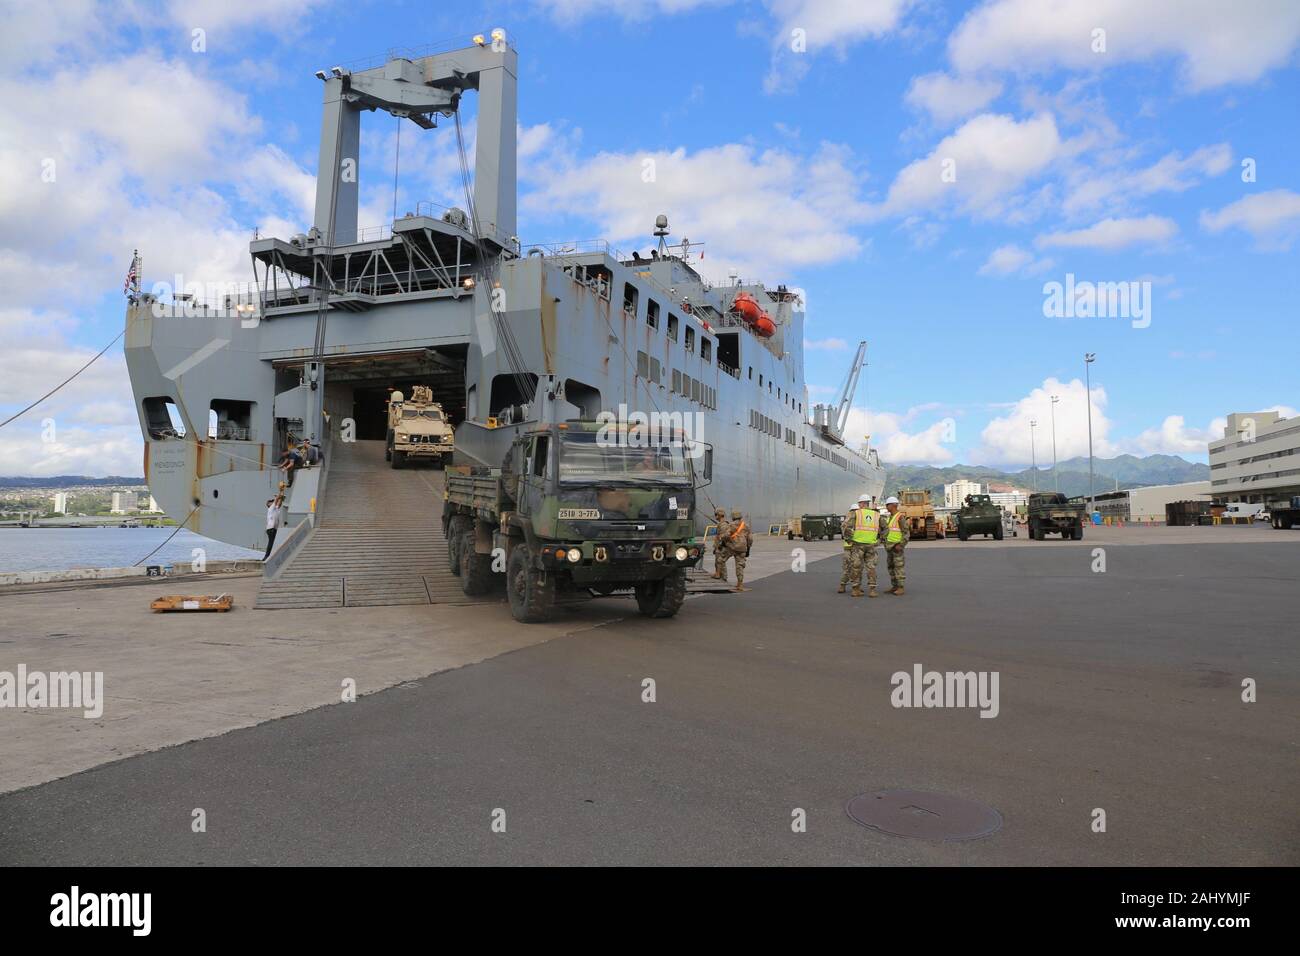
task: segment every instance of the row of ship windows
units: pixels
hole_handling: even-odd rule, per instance
[[[711,409],[717,409],[717,390],[680,370],[673,369],[671,379],[671,393],[678,394]],[[642,350],[637,352],[637,376],[651,383],[662,384],[662,366],[658,359],[652,357]]]
[[[865,469],[844,456],[831,451],[827,447],[815,442],[807,443],[805,438],[776,420],[771,419],[755,409],[750,410],[750,427],[774,438],[782,438],[786,444],[809,450],[812,455],[830,462],[861,477],[865,477]]]

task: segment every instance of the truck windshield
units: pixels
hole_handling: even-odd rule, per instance
[[[689,480],[689,468],[684,448],[680,446],[637,447],[597,444],[596,433],[575,433],[562,435],[559,468],[560,481],[620,480],[637,481],[643,480],[680,482]]]
[[[442,421],[442,414],[438,411],[434,409],[427,409],[422,412],[424,418],[436,421]]]

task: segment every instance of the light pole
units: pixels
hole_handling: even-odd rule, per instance
[[[1095,509],[1093,453],[1091,421],[1090,365],[1096,360],[1096,353],[1085,353],[1085,372],[1089,452],[1089,514],[1090,518]]]
[[[1050,400],[1051,405],[1052,438],[1053,460],[1054,490],[1059,493],[1059,478],[1057,472],[1057,461],[1056,438],[1054,409],[1059,400],[1059,396],[1052,395]]]
[[[1037,477],[1036,456],[1034,438],[1034,430],[1038,424],[1036,420],[1030,420],[1031,440],[1031,457],[1033,476],[1033,490],[1037,493]]]

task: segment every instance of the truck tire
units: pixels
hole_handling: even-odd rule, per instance
[[[995,526],[993,533],[993,539],[999,541],[1004,539],[1004,531],[1002,525],[1000,524]]]
[[[1073,528],[1071,536],[1072,540],[1078,541],[1083,539],[1083,527],[1081,523]]]
[[[493,585],[493,577],[491,569],[492,555],[479,555],[475,550],[472,531],[466,531],[459,537],[457,546],[460,562],[460,575],[463,592],[469,596],[477,596],[489,593]]]
[[[461,573],[460,567],[459,546],[459,532],[452,528],[447,535],[448,561],[449,569],[452,575],[459,577]]]
[[[963,528],[959,528],[958,535],[960,541],[964,542],[969,539],[969,533]]]
[[[391,429],[386,432],[385,447],[385,461],[391,461],[393,447],[394,435],[393,431]]]
[[[524,623],[542,623],[553,615],[556,585],[554,574],[531,567],[527,545],[521,543],[515,546],[510,555],[507,568],[507,591],[512,616],[518,621]]]
[[[403,468],[406,462],[406,453],[393,450],[391,461],[391,468],[395,470]]]
[[[684,602],[687,591],[686,571],[678,568],[661,580],[641,583],[635,586],[635,595],[639,611],[642,615],[655,618],[672,618],[678,611]]]

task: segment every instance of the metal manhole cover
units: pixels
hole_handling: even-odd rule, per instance
[[[1002,827],[1002,817],[996,810],[978,802],[949,795],[911,790],[885,790],[857,795],[846,804],[846,812],[851,819],[867,828],[894,835],[949,842],[977,839],[990,835]]]

